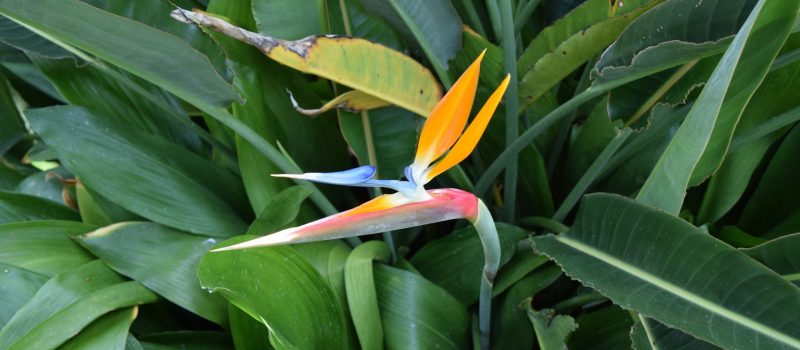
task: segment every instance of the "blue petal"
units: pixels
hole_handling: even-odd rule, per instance
[[[278,177],[284,177],[307,180],[322,183],[340,185],[358,185],[369,180],[374,176],[376,169],[374,166],[368,165],[344,171],[325,173],[284,174],[278,174],[272,175]]]
[[[409,182],[415,186],[416,186],[416,184],[413,177],[413,170],[412,166],[408,165],[410,166],[405,167],[404,172],[404,174],[406,178]]]

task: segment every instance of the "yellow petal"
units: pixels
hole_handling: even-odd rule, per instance
[[[486,50],[480,55],[461,76],[444,97],[436,106],[424,124],[421,134],[414,163],[422,169],[446,152],[456,141],[466,125],[475,95],[480,69],[480,63]]]
[[[386,194],[376,197],[371,200],[341,214],[342,217],[346,217],[371,212],[377,212],[401,205],[406,204],[411,201],[398,193]]]
[[[505,92],[510,80],[510,76],[508,74],[498,87],[488,99],[467,129],[455,145],[445,157],[431,168],[425,175],[424,179],[425,183],[464,160],[473,150],[476,146],[486,128]]]

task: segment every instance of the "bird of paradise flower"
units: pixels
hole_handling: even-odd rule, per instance
[[[475,95],[484,51],[467,69],[433,110],[422,128],[414,161],[405,170],[405,181],[373,179],[376,170],[374,166],[364,166],[345,171],[329,173],[279,174],[273,176],[305,180],[328,184],[367,187],[381,187],[393,189],[396,193],[382,195],[352,209],[300,226],[287,229],[265,236],[230,246],[213,250],[213,252],[352,237],[383,232],[461,218],[466,219],[476,227],[483,245],[485,256],[484,273],[482,277],[479,306],[480,331],[484,342],[488,345],[489,322],[493,279],[499,267],[500,249],[494,222],[489,211],[480,199],[470,193],[452,188],[427,190],[423,187],[434,178],[462,161],[473,151],[486,128],[508,85],[510,77],[506,76],[465,130]]]

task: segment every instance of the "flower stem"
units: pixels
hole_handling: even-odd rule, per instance
[[[492,288],[494,280],[499,268],[501,254],[501,250],[498,236],[494,221],[488,209],[480,198],[478,201],[478,215],[472,223],[476,229],[483,247],[485,258],[484,270],[481,279],[479,302],[479,327],[482,349],[489,349],[490,339],[490,331],[492,292]]]

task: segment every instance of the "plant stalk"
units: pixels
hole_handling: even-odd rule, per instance
[[[505,106],[506,122],[506,148],[515,142],[519,133],[519,111],[517,66],[516,57],[516,40],[514,28],[511,0],[500,0],[499,5],[502,34],[502,40],[501,42],[504,53],[504,64],[506,73],[510,74],[511,81],[506,92]],[[517,156],[508,159],[505,170],[504,193],[504,209],[503,216],[505,221],[513,222],[515,214],[515,210],[517,186],[517,173],[518,167]]]
[[[481,349],[489,349],[490,339],[491,307],[494,279],[498,271],[500,262],[501,251],[498,234],[491,214],[483,201],[478,199],[478,213],[476,218],[472,223],[476,229],[480,239],[483,248],[485,259],[485,264],[481,280],[479,302],[479,329],[481,341]]]

